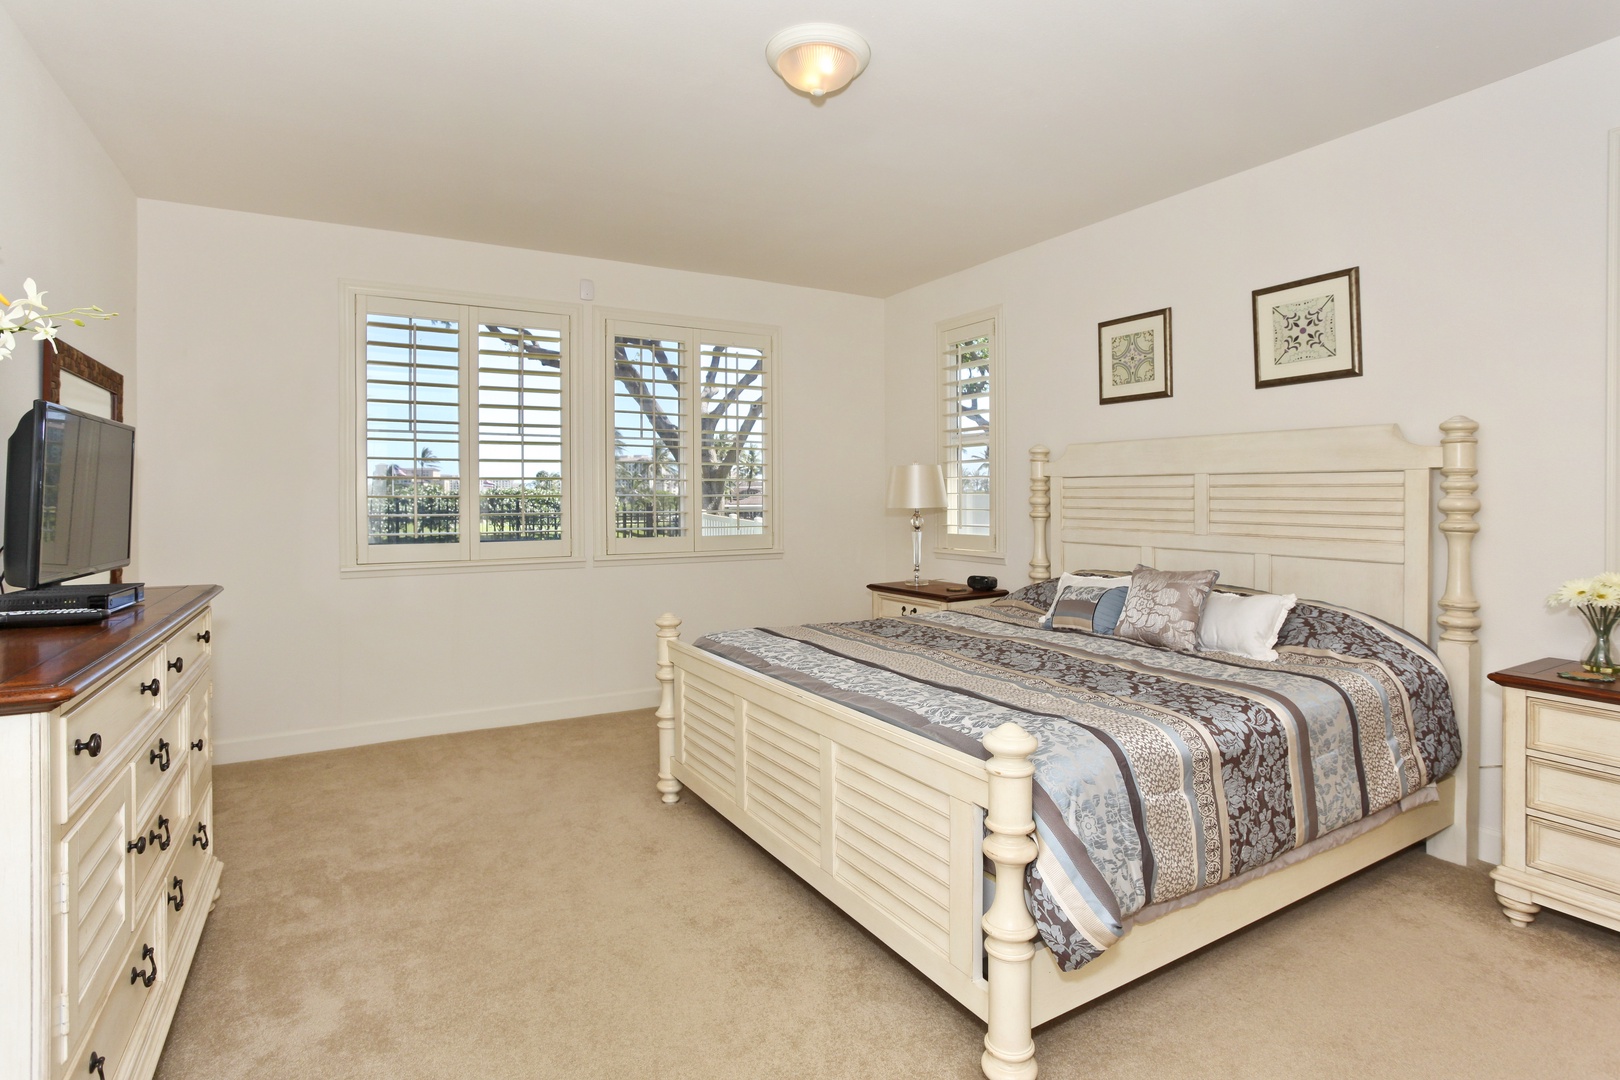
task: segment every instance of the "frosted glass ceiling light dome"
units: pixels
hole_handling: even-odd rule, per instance
[[[772,68],[793,88],[818,98],[841,89],[864,70],[870,58],[870,48],[865,40],[849,28],[829,23],[809,23],[792,26],[778,33],[767,44],[767,59]]]

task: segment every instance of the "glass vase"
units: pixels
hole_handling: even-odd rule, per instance
[[[1594,632],[1595,642],[1581,665],[1585,671],[1611,676],[1620,675],[1620,665],[1616,664],[1611,654],[1610,634],[1620,617],[1620,608],[1597,608],[1583,606],[1578,608]]]

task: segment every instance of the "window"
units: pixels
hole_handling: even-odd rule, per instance
[[[565,557],[572,553],[572,488],[568,411],[572,319],[568,310],[517,310],[355,292],[355,466],[353,478],[355,535],[353,566],[466,563]]]
[[[947,552],[994,554],[999,552],[995,491],[999,472],[1000,443],[992,409],[999,385],[999,312],[989,312],[943,323],[938,327],[942,397],[940,458],[946,482],[946,510],[939,528],[937,548]]]
[[[776,492],[772,414],[774,330],[667,324],[609,318],[604,337],[609,384],[608,427],[612,445],[605,549],[608,555],[633,555],[776,550]]]

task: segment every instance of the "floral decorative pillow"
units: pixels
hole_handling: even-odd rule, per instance
[[[1198,626],[1211,588],[1218,577],[1218,571],[1162,571],[1139,564],[1133,572],[1124,607],[1114,631],[1115,637],[1182,651],[1195,651],[1198,644]]]
[[[991,607],[1010,608],[1040,616],[1045,616],[1057,594],[1059,583],[1057,579],[1049,579],[1025,586],[991,602]]]

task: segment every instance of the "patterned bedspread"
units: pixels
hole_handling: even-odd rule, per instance
[[[1272,663],[1212,653],[1182,653],[1086,633],[1041,630],[1016,613],[990,608],[849,623],[728,631],[700,639],[697,647],[985,759],[980,740],[1001,723],[1012,720],[1037,737],[1035,805],[1040,854],[1027,873],[1027,893],[1043,938],[1065,969],[1078,968],[1118,940],[1132,915],[1148,904],[1171,900],[1257,867],[1327,832],[1370,815],[1451,772],[1460,757],[1460,739],[1442,666],[1427,646],[1392,626],[1347,610],[1302,600],[1285,622]]]

